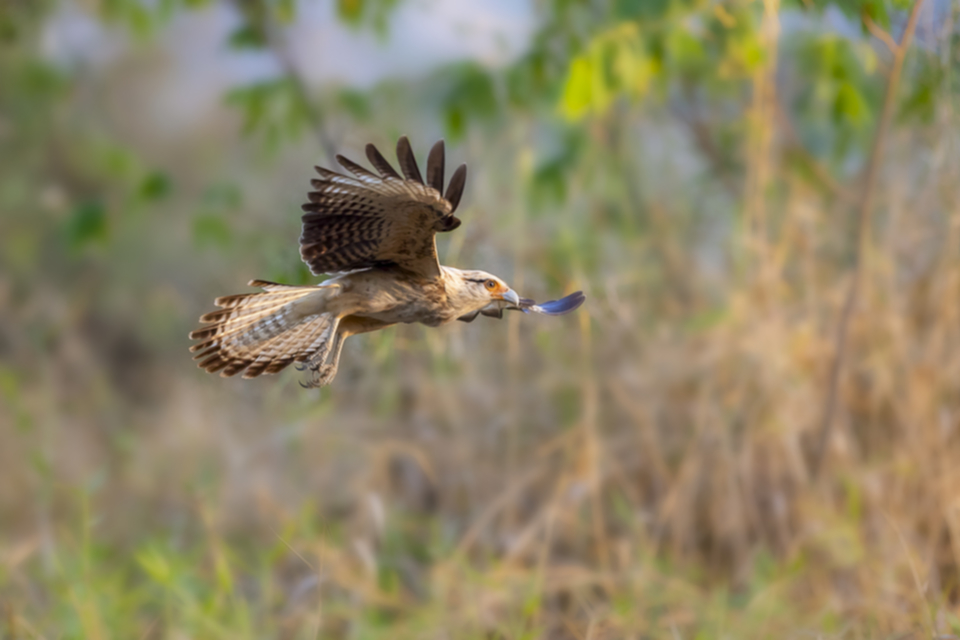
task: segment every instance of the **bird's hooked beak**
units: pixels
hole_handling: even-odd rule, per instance
[[[515,291],[511,289],[506,289],[508,290],[500,294],[499,298],[515,306],[519,306],[520,300],[519,296]]]

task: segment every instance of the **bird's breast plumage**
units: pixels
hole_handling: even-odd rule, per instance
[[[425,278],[398,268],[368,270],[347,274],[334,279],[343,286],[343,293],[338,303],[340,314],[370,318],[389,323],[420,323],[430,326],[437,326],[456,319],[460,314],[453,305],[443,278]]]

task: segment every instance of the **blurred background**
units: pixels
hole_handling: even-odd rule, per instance
[[[960,159],[958,152],[958,2],[945,0],[5,0],[0,3],[0,638],[474,638],[488,640],[667,638],[955,638],[960,636]],[[332,166],[335,152],[363,161],[363,144],[375,142],[389,158],[400,134],[409,135],[422,162],[435,139],[446,138],[448,163],[470,165],[459,230],[438,239],[443,263],[497,272],[522,295],[546,300],[583,288],[587,304],[565,318],[509,316],[434,329],[405,325],[349,340],[336,382],[319,392],[300,389],[296,371],[250,381],[206,375],[189,359],[187,334],[218,295],[245,292],[252,277],[294,284],[315,282],[298,257],[299,218],[314,164]]]

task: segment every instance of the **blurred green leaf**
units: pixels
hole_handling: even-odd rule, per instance
[[[341,91],[338,97],[338,102],[340,106],[358,121],[363,121],[367,120],[371,117],[372,111],[368,96],[364,92],[346,89]]]
[[[140,174],[141,167],[138,159],[130,149],[115,142],[99,141],[91,155],[92,165],[97,171],[102,172],[111,179],[124,181],[131,180]]]
[[[236,209],[242,204],[242,194],[240,190],[236,185],[228,183],[222,183],[208,187],[204,192],[202,196],[202,200],[205,205],[211,208],[215,208],[225,210]]]
[[[725,52],[726,56],[721,67],[721,73],[727,77],[746,77],[755,72],[763,63],[766,56],[760,41],[755,33],[741,37],[730,39]]]
[[[864,98],[853,83],[845,82],[840,87],[836,95],[833,111],[833,116],[836,121],[856,126],[865,124],[870,116],[870,110]]]
[[[19,30],[17,24],[11,15],[0,10],[0,43],[5,44],[12,44],[17,38],[19,34]]]
[[[908,94],[901,103],[898,115],[898,121],[904,122],[912,119],[923,124],[929,124],[933,122],[936,111],[938,93],[943,85],[944,69],[938,64],[931,64],[924,57],[919,64],[919,69],[910,75],[909,80],[911,84]]]
[[[562,159],[554,159],[538,167],[533,174],[532,192],[535,198],[540,204],[561,203],[566,200],[566,186],[567,176],[566,167],[567,163]]]
[[[559,106],[561,114],[570,120],[576,120],[589,113],[600,114],[607,110],[618,96],[640,98],[646,95],[657,67],[646,50],[637,25],[633,23],[624,23],[597,36],[591,41],[585,51],[571,60]],[[689,54],[695,49],[695,45],[677,42]]]
[[[683,23],[677,23],[668,32],[666,40],[666,52],[671,63],[678,72],[685,72],[695,68],[702,62],[704,55],[704,50],[701,39],[690,33]],[[752,58],[748,53],[747,59]]]
[[[447,109],[444,115],[444,122],[446,134],[453,142],[463,137],[466,127],[466,123],[464,115],[460,109],[454,107]]]
[[[887,6],[884,0],[861,0],[855,4],[859,4],[859,12],[858,17],[862,18],[868,17],[885,29],[890,29],[890,15],[887,9]],[[850,0],[843,2],[839,2],[841,6],[845,4],[853,4]]]
[[[882,94],[882,79],[875,77],[876,55],[869,46],[834,33],[813,33],[802,38],[795,51],[796,69],[803,83],[811,89],[799,93],[796,102],[798,128],[805,139],[815,134],[807,147],[839,161],[865,143],[872,130],[871,125]]]
[[[27,95],[23,96],[36,101],[50,96],[63,89],[67,86],[67,77],[52,66],[38,61],[30,61],[19,69],[19,77],[15,78],[14,82],[18,89]]]
[[[164,587],[169,587],[173,582],[173,578],[174,574],[172,566],[163,553],[157,547],[152,546],[137,554],[136,558],[139,565],[153,581]]]
[[[158,201],[168,196],[172,190],[172,184],[168,175],[162,172],[152,172],[144,178],[139,187],[139,194],[142,199],[149,201]]]
[[[295,0],[277,0],[275,8],[275,15],[277,20],[282,24],[288,24],[292,23],[296,15],[296,4]]]
[[[912,4],[911,0],[796,0],[795,4],[798,8],[808,11],[812,9],[821,12],[831,8],[839,9],[846,17],[859,22],[866,16],[887,30],[890,25],[890,15],[888,9],[888,3],[891,8],[903,9]]]
[[[7,229],[0,248],[4,252],[2,256],[5,266],[18,268],[27,271],[33,268],[40,254],[40,235],[37,228],[30,227]]]
[[[554,78],[550,70],[551,65],[547,54],[539,49],[534,49],[508,69],[505,77],[508,98],[513,107],[529,107],[538,104],[549,104],[557,99],[556,93],[561,77]]]
[[[194,218],[193,225],[193,238],[196,245],[201,248],[210,247],[225,248],[229,246],[232,238],[232,233],[230,227],[221,216],[214,214],[202,214]]]
[[[648,20],[662,18],[670,8],[671,0],[615,0],[614,4],[613,13],[617,18],[624,19],[633,19],[642,18]]]
[[[243,130],[245,134],[259,133],[264,136],[268,147],[275,148],[284,140],[298,138],[311,124],[310,107],[305,101],[296,82],[290,78],[281,78],[253,84],[235,89],[229,92],[226,97],[227,104],[238,108],[244,116]]]
[[[576,56],[571,62],[561,101],[561,110],[569,119],[578,119],[586,114],[593,104],[591,88],[593,84],[593,71],[589,59],[585,56]]]
[[[560,133],[560,143],[559,148],[536,165],[531,176],[530,195],[534,211],[541,211],[565,201],[567,193],[567,184],[570,174],[578,164],[582,142],[580,136],[574,131],[568,131]]]
[[[340,19],[348,23],[354,24],[358,24],[363,15],[364,5],[363,0],[337,0],[337,12]]]
[[[336,0],[337,15],[345,23],[354,27],[369,25],[379,32],[384,34],[388,25],[387,20],[398,4],[400,0]]]
[[[108,235],[108,227],[106,209],[100,201],[87,201],[79,204],[75,207],[68,220],[66,230],[68,243],[72,249],[76,250],[88,245],[105,241]]]
[[[454,141],[462,137],[467,122],[488,120],[498,113],[498,103],[493,80],[487,71],[475,63],[465,63],[450,67],[444,71],[448,85],[441,101],[448,136]]]
[[[228,39],[228,44],[231,48],[240,50],[245,49],[257,49],[265,47],[267,44],[266,38],[261,29],[259,29],[247,23],[238,28],[231,33]]]
[[[19,392],[21,387],[18,375],[11,369],[4,366],[0,365],[0,394],[8,404],[12,404]]]
[[[42,478],[49,481],[53,474],[53,467],[50,461],[43,451],[35,449],[30,454],[30,463],[36,473]]]
[[[158,24],[160,14],[153,11],[155,7],[143,2],[128,0],[102,0],[99,4],[100,14],[105,21],[120,23],[128,28],[137,36],[142,38],[150,35]]]

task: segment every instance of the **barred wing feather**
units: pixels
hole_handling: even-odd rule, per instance
[[[427,167],[428,184],[424,183],[408,139],[401,136],[397,146],[397,154],[403,177],[388,163],[373,145],[367,145],[367,155],[378,175],[341,156],[336,159],[352,176],[317,167],[319,178],[311,181],[315,191],[309,193],[309,202],[303,205],[302,230],[300,241],[301,257],[314,274],[333,273],[365,268],[397,265],[427,278],[440,277],[434,237],[437,232],[453,231],[461,224],[453,214],[459,203],[466,174],[466,165],[461,165],[452,177],[445,197],[442,192],[444,153],[442,140],[430,151]]]

